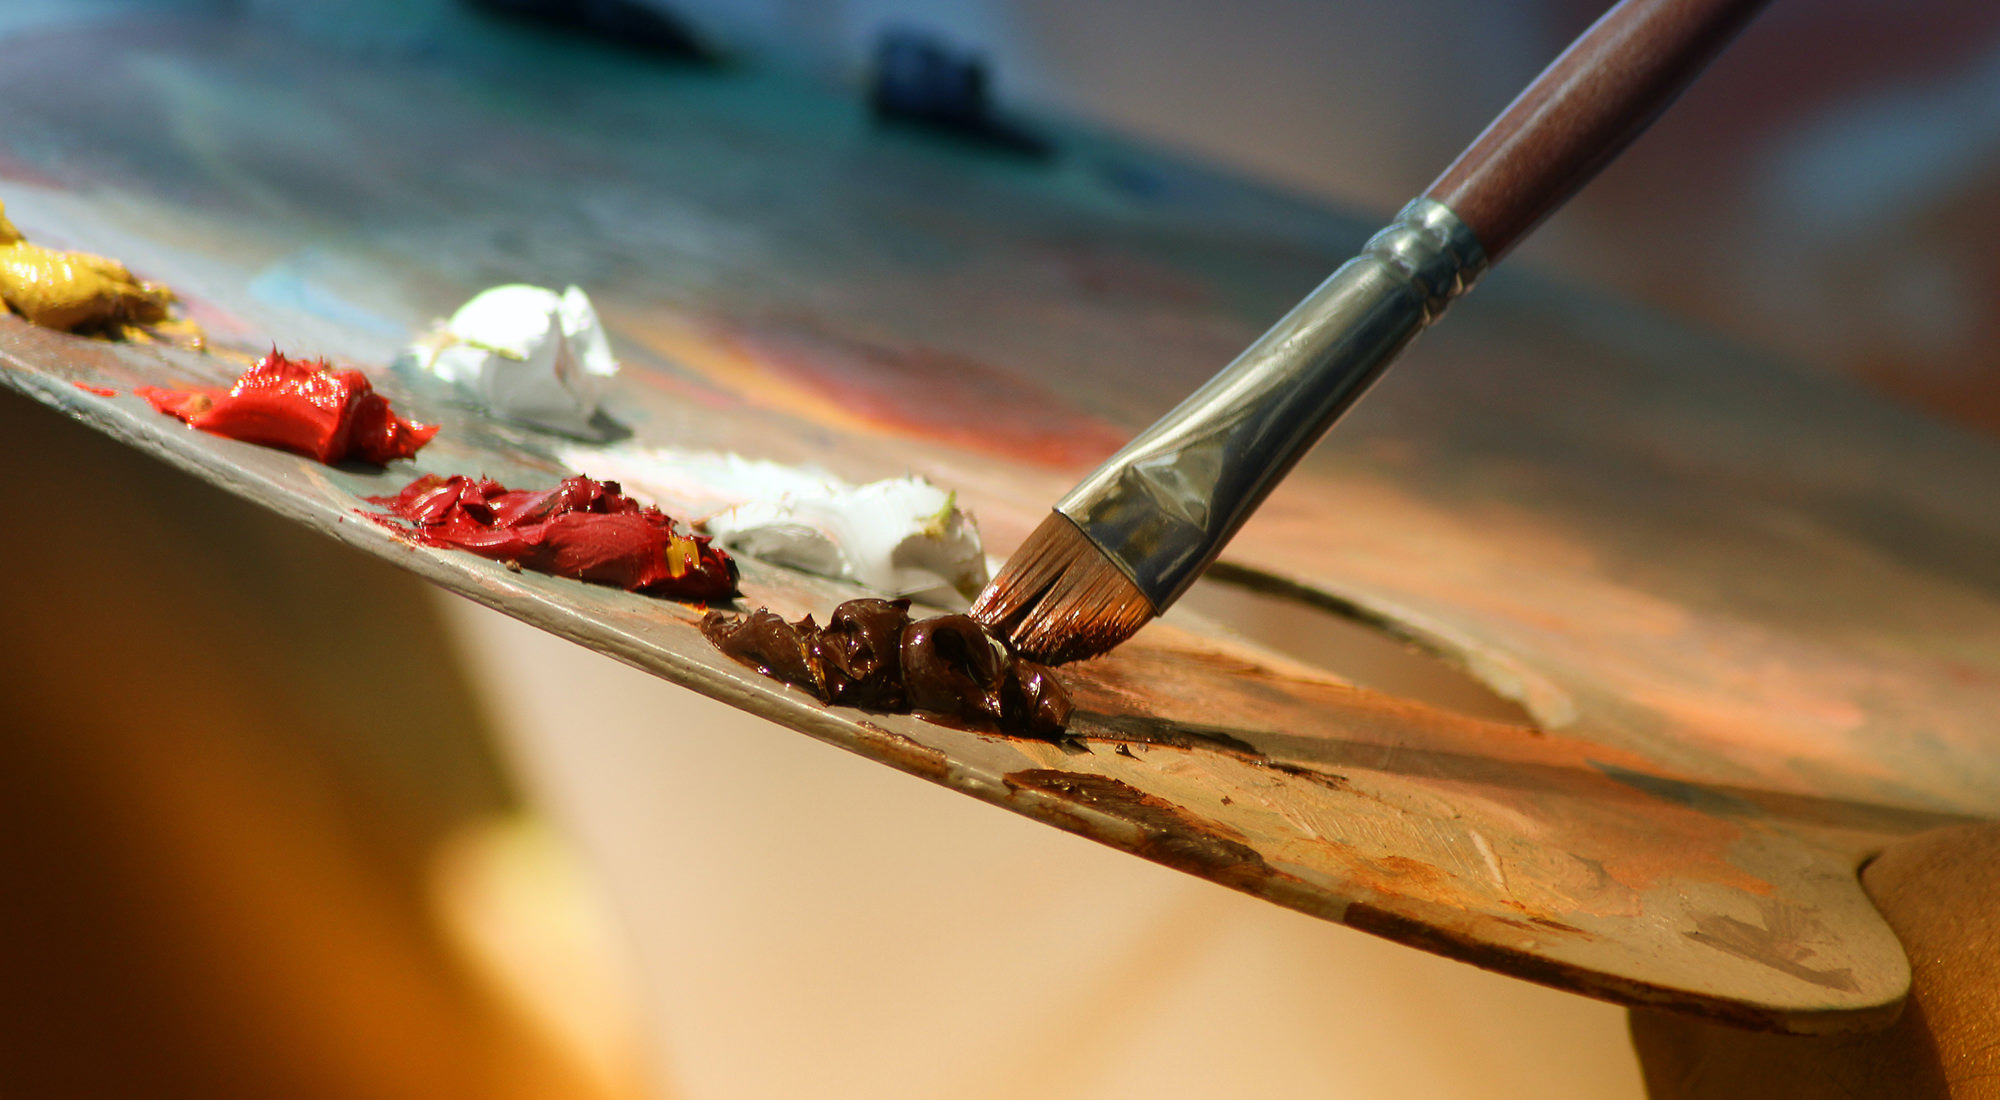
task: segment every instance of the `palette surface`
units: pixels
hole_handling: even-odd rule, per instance
[[[1079,708],[1068,744],[1009,739],[821,704],[721,658],[695,630],[702,610],[411,545],[365,503],[423,473],[475,473],[534,488],[564,476],[560,437],[491,419],[434,383],[386,367],[410,337],[488,284],[521,281],[590,291],[625,367],[608,410],[636,442],[820,464],[854,482],[915,472],[956,490],[1003,557],[1078,477],[1226,361],[1360,244],[1370,220],[1338,215],[1109,138],[1053,125],[1047,162],[871,123],[859,97],[746,65],[693,69],[457,18],[415,39],[329,48],[251,20],[117,15],[0,32],[0,201],[31,240],[111,255],[178,290],[217,351],[101,343],[0,318],[0,382],[209,481],[510,615],[830,743],[1027,816],[1302,911],[1541,983],[1765,1029],[1821,1034],[1883,1025],[1909,983],[1904,955],[1857,885],[1858,865],[1897,836],[2000,814],[2000,446],[1618,304],[1501,269],[1422,342],[1248,524],[1226,555],[1225,581],[1363,621],[1466,673],[1520,708],[1507,722],[1366,689],[1193,618],[1158,623],[1109,657],[1062,670]],[[136,385],[222,385],[271,344],[367,369],[400,410],[444,428],[413,463],[333,466],[192,432],[131,394]],[[743,605],[822,615],[856,589],[747,561]]]

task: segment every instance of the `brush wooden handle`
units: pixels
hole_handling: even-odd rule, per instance
[[[1766,0],[1622,0],[1554,61],[1424,193],[1447,206],[1473,230],[1491,260],[1499,259],[1613,159],[1669,105],[1763,6]]]

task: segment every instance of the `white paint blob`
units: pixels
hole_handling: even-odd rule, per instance
[[[886,596],[919,596],[930,602],[963,607],[988,582],[988,569],[975,518],[958,507],[954,494],[919,477],[900,477],[854,486],[815,466],[792,466],[723,453],[628,447],[574,448],[560,450],[560,459],[581,474],[619,482],[628,493],[701,516],[700,525],[730,551],[818,575],[849,581]]]
[[[607,382],[619,371],[603,329],[586,294],[573,285],[560,294],[541,287],[513,284],[486,289],[465,304],[443,325],[407,350],[417,368],[457,385],[497,416],[588,438]]]

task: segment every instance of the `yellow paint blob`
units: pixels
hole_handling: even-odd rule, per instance
[[[33,324],[73,332],[81,331],[121,338],[132,335],[127,326],[168,324],[168,308],[174,297],[166,287],[138,280],[118,261],[87,253],[49,249],[28,243],[5,216],[4,204],[0,204],[0,300]]]

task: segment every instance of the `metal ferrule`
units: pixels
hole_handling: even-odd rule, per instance
[[[1421,197],[1407,205],[1385,229],[1223,371],[1115,455],[1055,505],[1127,573],[1159,612],[1173,603],[1213,559],[1274,486],[1362,394],[1403,348],[1485,272],[1488,259],[1473,233],[1448,207]]]

